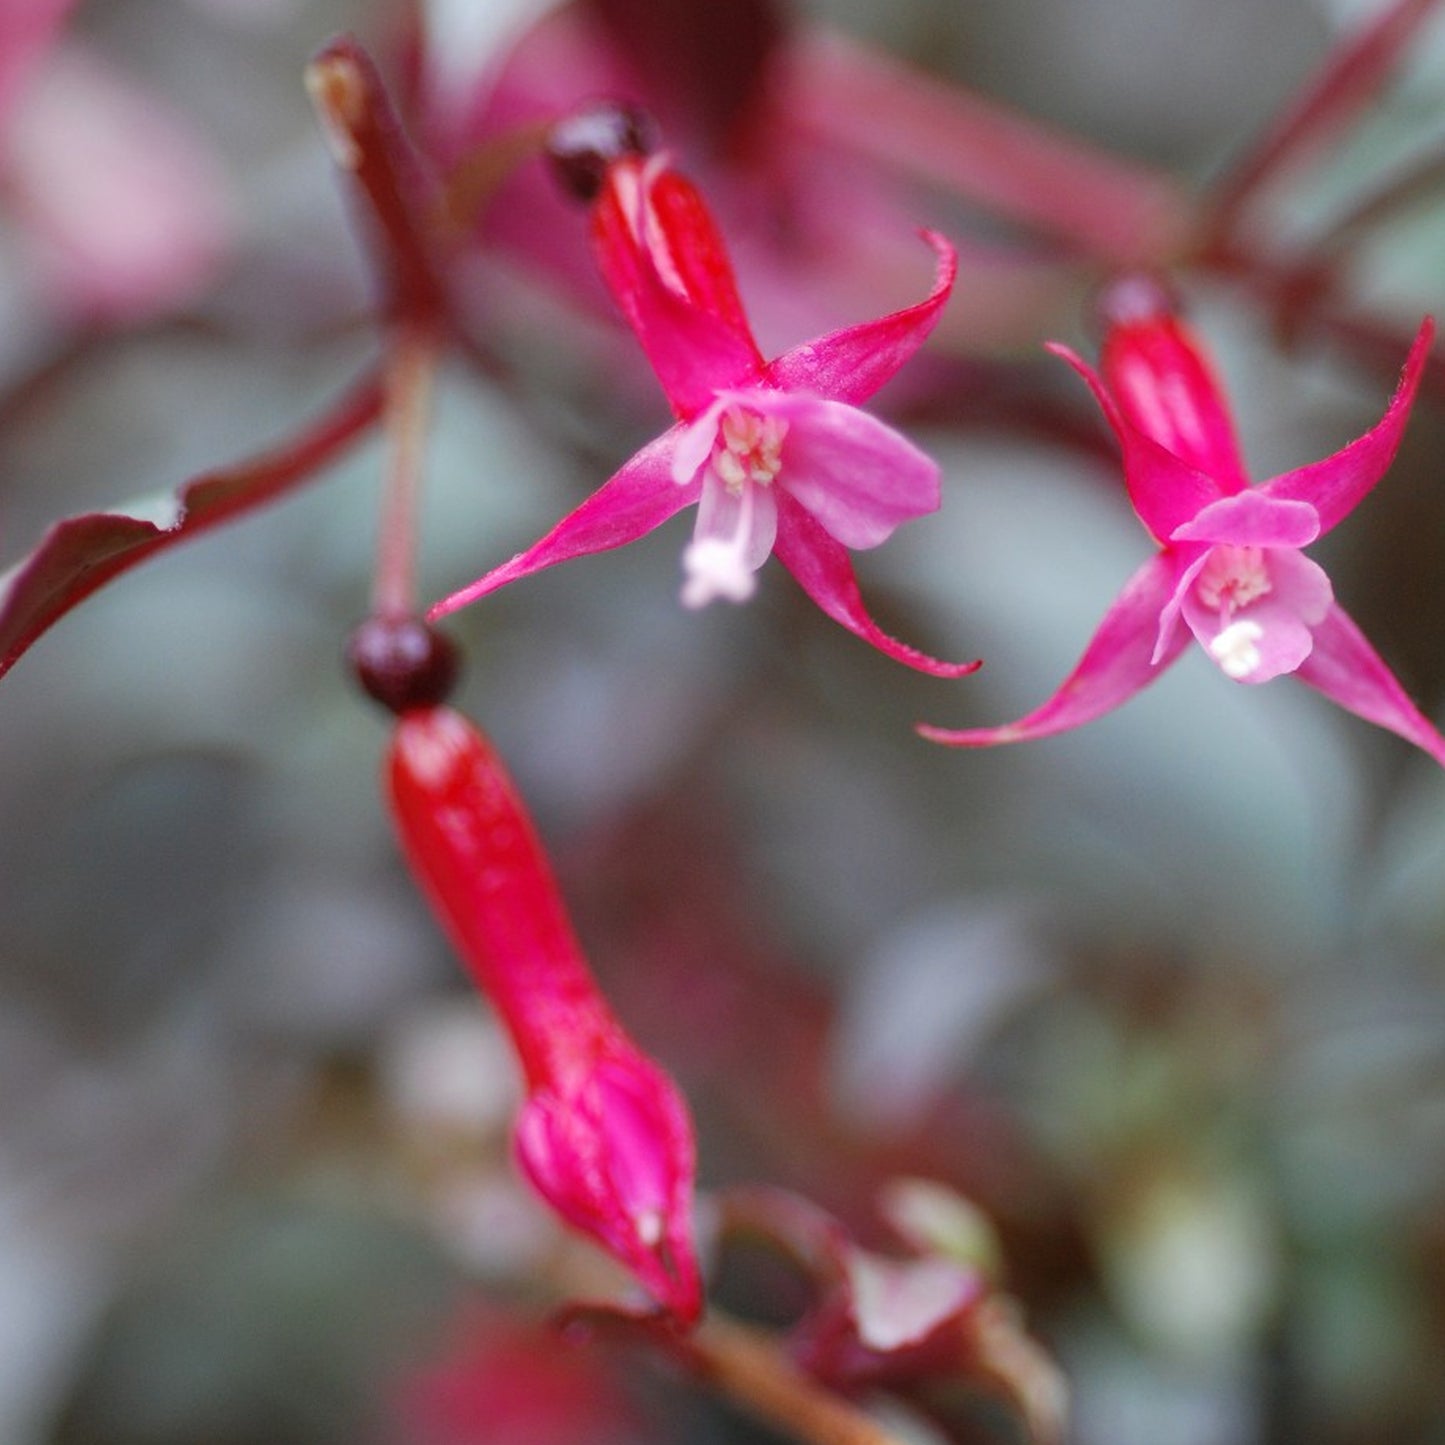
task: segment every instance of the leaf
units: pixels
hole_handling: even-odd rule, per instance
[[[199,474],[169,494],[156,494],[116,511],[81,514],[55,522],[31,553],[0,577],[0,676],[4,675],[27,649],[64,614],[117,575],[165,549],[275,499],[313,478],[380,414],[381,388],[376,376],[367,376],[320,418],[287,443],[239,464]]]

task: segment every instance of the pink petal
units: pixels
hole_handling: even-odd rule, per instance
[[[781,489],[777,495],[778,529],[774,551],[811,599],[830,617],[890,657],[920,671],[945,678],[968,675],[981,665],[978,661],[956,664],[937,660],[894,639],[882,631],[865,610],[848,553],[798,501]]]
[[[1382,478],[1397,452],[1429,354],[1434,334],[1434,321],[1427,316],[1422,322],[1406,362],[1396,390],[1380,422],[1374,428],[1328,458],[1278,476],[1260,487],[1262,493],[1281,500],[1297,499],[1310,503],[1319,514],[1321,532],[1327,532],[1347,516]]]
[[[1017,721],[993,728],[950,730],[922,724],[917,731],[929,740],[953,746],[982,747],[1040,738],[1078,727],[1122,705],[1164,672],[1186,646],[1187,634],[1178,633],[1157,663],[1152,659],[1160,614],[1175,588],[1180,563],[1177,558],[1166,552],[1152,558],[1132,576],[1105,616],[1075,668],[1049,701]]]
[[[1110,327],[1101,352],[1101,370],[1120,413],[1140,433],[1188,465],[1213,478],[1223,492],[1238,492],[1248,485],[1227,404],[1202,348],[1179,319],[1165,312]]]
[[[764,385],[784,391],[808,391],[832,400],[857,404],[869,398],[918,350],[935,325],[954,285],[958,261],[953,246],[937,232],[923,231],[924,238],[934,249],[938,258],[933,288],[925,301],[886,316],[843,329],[790,349],[767,365],[761,378]]]
[[[805,395],[755,392],[729,393],[724,397],[788,423],[777,483],[806,508],[834,538],[851,548],[869,548],[884,542],[902,522],[937,511],[941,500],[938,465],[892,428],[852,405]]]
[[[1099,375],[1071,349],[1058,343],[1049,343],[1047,349],[1071,365],[1091,388],[1120,444],[1127,489],[1135,510],[1155,540],[1165,545],[1177,527],[1193,519],[1200,511],[1226,494],[1216,479],[1144,435],[1121,412]]]
[[[1314,629],[1314,649],[1294,675],[1326,695],[1341,707],[1408,740],[1445,766],[1445,739],[1411,701],[1396,678],[1343,609],[1336,605],[1330,608],[1323,622]]]
[[[1311,559],[1293,551],[1271,551],[1267,557],[1267,563],[1276,598],[1287,606],[1312,628],[1318,626],[1325,618],[1334,600],[1333,588],[1327,573]]]
[[[177,115],[78,47],[69,45],[52,55],[25,91],[11,119],[3,161],[8,180],[31,230],[37,267],[59,301],[75,310],[108,319],[135,319],[190,297],[209,281],[221,259],[231,232],[230,202],[215,160]]]
[[[462,589],[434,604],[427,614],[434,621],[518,579],[561,562],[622,546],[652,531],[684,507],[698,501],[700,483],[678,486],[671,478],[672,455],[682,429],[676,425],[640,451],[613,476],[534,545]]]
[[[1313,646],[1312,630],[1290,607],[1273,597],[1262,599],[1227,618],[1219,609],[1203,606],[1191,590],[1183,599],[1182,612],[1191,630],[1212,661],[1233,681],[1254,685],[1296,670],[1308,656]],[[1240,639],[1234,647],[1229,645],[1234,638]]]
[[[1212,502],[1189,521],[1175,528],[1170,539],[1177,542],[1198,542],[1270,548],[1300,548],[1315,540],[1321,530],[1318,514],[1308,502],[1280,500],[1254,489]]]
[[[593,249],[603,278],[646,353],[677,415],[687,420],[706,408],[719,388],[746,385],[756,380],[763,364],[744,317],[725,246],[699,194],[690,182],[654,161],[623,161],[614,165],[592,212]]]
[[[1172,594],[1160,613],[1156,638],[1151,660],[1157,665],[1170,649],[1186,598],[1190,595],[1201,572],[1209,560],[1211,549],[1180,548],[1170,548],[1176,560],[1177,575]]]

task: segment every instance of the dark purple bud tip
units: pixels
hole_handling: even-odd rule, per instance
[[[650,118],[640,109],[622,102],[604,101],[587,106],[554,123],[545,148],[556,178],[566,191],[579,200],[590,203],[600,192],[608,165],[622,157],[646,155],[655,147],[654,128]]]
[[[345,662],[362,689],[373,699],[397,715],[440,704],[449,697],[459,673],[460,655],[453,641],[419,617],[372,616],[360,624],[346,640]]]
[[[1120,274],[1101,287],[1094,298],[1093,311],[1094,320],[1101,331],[1106,332],[1114,327],[1134,325],[1180,314],[1181,304],[1177,292],[1162,276],[1146,272]]]

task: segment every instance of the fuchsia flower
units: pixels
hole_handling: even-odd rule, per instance
[[[942,237],[925,232],[939,259],[931,295],[913,307],[821,337],[765,363],[751,334],[724,244],[698,191],[661,157],[626,156],[609,164],[592,210],[593,243],[603,277],[657,373],[679,421],[640,452],[539,542],[431,609],[435,619],[546,566],[635,541],[690,504],[699,508],[693,540],[684,555],[683,602],[695,608],[717,598],[741,602],[755,590],[754,573],[773,551],[825,613],[882,651],[925,672],[957,677],[978,665],[939,662],[885,635],[865,610],[846,549],[878,546],[903,521],[935,511],[940,503],[939,468],[901,435],[858,408],[915,352],[933,327],[954,283],[954,251]]]
[[[610,1251],[682,1323],[691,1324],[702,1310],[701,1283],[690,1227],[695,1148],[687,1107],[669,1077],[630,1040],[602,997],[578,947],[540,841],[519,797],[491,746],[465,718],[448,707],[409,710],[398,722],[389,757],[390,788],[395,820],[410,866],[459,952],[508,1029],[523,1068],[527,1097],[513,1135],[518,1161],[534,1187],[566,1221]]]
[[[1126,483],[1134,508],[1162,550],[1130,579],[1100,625],[1076,667],[1051,699],[1025,717],[1000,727],[953,731],[924,726],[919,731],[934,742],[977,747],[1038,738],[1079,726],[1123,704],[1178,658],[1192,636],[1227,677],[1251,685],[1291,672],[1350,711],[1411,741],[1445,765],[1445,740],[1425,718],[1334,597],[1328,575],[1300,550],[1341,522],[1382,478],[1398,448],[1434,335],[1433,321],[1423,321],[1386,414],[1374,428],[1326,459],[1251,486],[1242,464],[1226,402],[1196,341],[1153,284],[1130,280],[1116,287],[1107,303],[1111,324],[1101,352],[1102,377],[1063,345],[1050,348],[1072,364],[1092,389],[1121,445]]]

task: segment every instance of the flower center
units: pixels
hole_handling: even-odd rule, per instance
[[[1235,611],[1273,590],[1262,547],[1219,544],[1212,549],[1195,582],[1196,594],[1205,605],[1220,612],[1226,619]]]
[[[710,469],[731,496],[739,497],[748,481],[764,486],[770,485],[778,475],[781,465],[781,447],[788,428],[786,422],[774,416],[766,416],[734,404],[722,413],[709,463]]]

